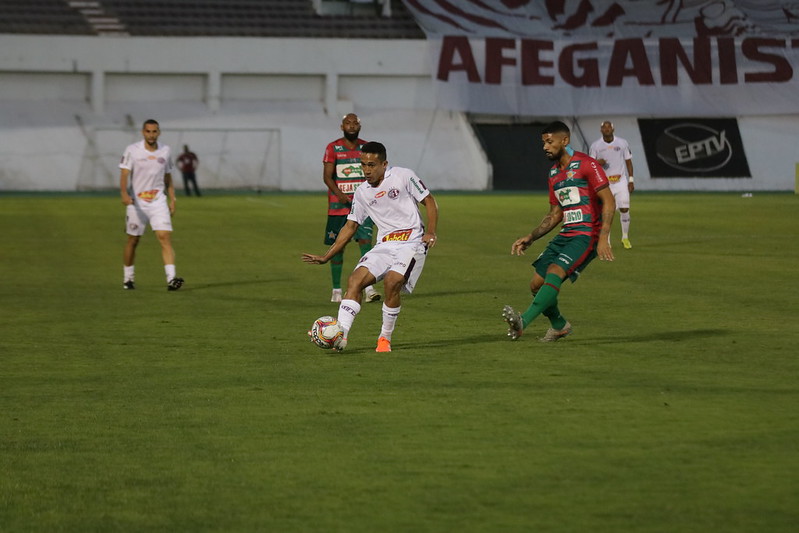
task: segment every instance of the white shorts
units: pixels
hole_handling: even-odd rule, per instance
[[[624,178],[615,183],[610,183],[610,189],[614,197],[617,209],[622,208],[629,209],[630,205],[630,195],[627,181]]]
[[[165,196],[162,199],[151,202],[137,202],[126,207],[126,234],[134,236],[142,236],[145,232],[148,222],[154,231],[172,231],[171,217],[168,205]]]
[[[355,268],[366,267],[369,271],[378,281],[382,280],[389,271],[393,271],[403,275],[406,281],[401,292],[412,293],[423,268],[426,257],[426,247],[421,243],[411,243],[399,245],[377,245],[363,256]]]

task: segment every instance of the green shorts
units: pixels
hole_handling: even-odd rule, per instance
[[[556,264],[565,270],[568,278],[574,283],[582,271],[597,255],[596,250],[597,241],[594,237],[581,235],[569,237],[564,237],[559,235],[552,239],[545,249],[532,264],[536,271],[541,277],[545,278],[550,264]]]
[[[340,231],[347,222],[347,215],[328,215],[324,244],[328,245],[332,245],[335,241]],[[373,237],[373,223],[370,218],[367,218],[362,225],[359,226],[353,237],[354,240],[367,240],[372,243]]]

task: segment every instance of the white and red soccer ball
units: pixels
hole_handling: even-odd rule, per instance
[[[344,332],[338,324],[337,319],[331,316],[324,316],[315,320],[308,334],[312,342],[322,349],[331,349],[335,347],[337,341],[343,337]]]

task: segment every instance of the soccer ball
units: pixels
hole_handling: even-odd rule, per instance
[[[315,320],[309,332],[310,340],[319,347],[323,349],[330,349],[334,348],[337,341],[343,337],[344,332],[338,324],[337,319],[331,316],[324,316]]]

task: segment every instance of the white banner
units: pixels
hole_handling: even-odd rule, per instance
[[[474,112],[527,116],[628,114],[654,116],[694,115],[717,116],[799,113],[799,75],[796,71],[799,55],[799,2],[769,0],[502,0],[404,0],[429,37],[439,104],[444,108]]]

